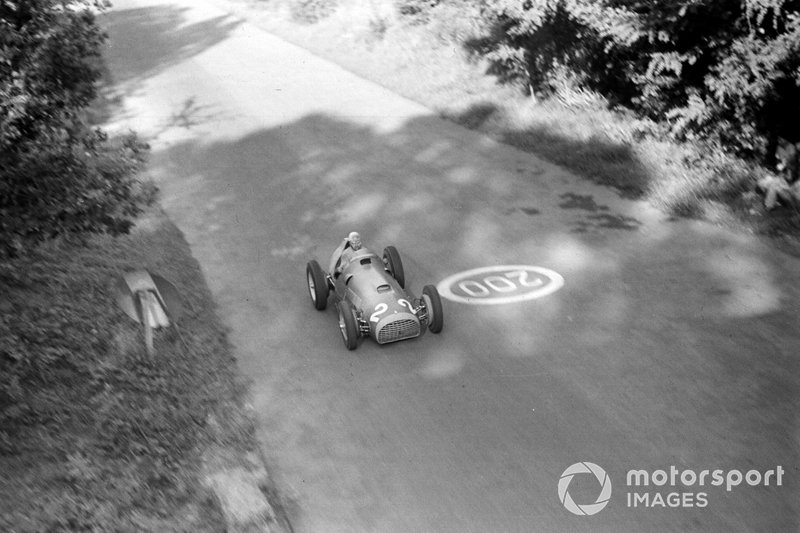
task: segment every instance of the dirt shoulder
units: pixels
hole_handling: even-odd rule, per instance
[[[179,230],[157,208],[140,218],[132,234],[121,238],[97,237],[84,244],[52,243],[22,258],[0,263],[0,366],[2,373],[0,392],[0,469],[4,474],[0,489],[0,529],[7,531],[83,530],[92,531],[238,531],[258,524],[259,529],[281,530],[281,520],[265,498],[274,493],[254,445],[253,426],[246,409],[246,389],[238,380],[232,351],[199,267]],[[146,359],[140,327],[117,307],[115,285],[122,272],[143,267],[173,282],[183,298],[185,313],[173,327],[155,332],[155,359]]]

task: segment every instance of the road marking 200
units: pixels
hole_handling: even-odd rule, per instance
[[[487,276],[482,279],[483,283],[473,280],[460,281],[457,286],[464,292],[473,297],[486,297],[491,296],[492,292],[501,293],[508,293],[517,291],[520,288],[509,278],[517,277],[521,287],[538,287],[543,285],[544,283],[541,279],[537,279],[532,282],[528,282],[528,271],[520,270],[522,271],[506,272],[504,277],[496,275]]]
[[[551,270],[541,267],[526,265],[505,265],[478,268],[452,275],[441,281],[438,285],[439,291],[443,297],[458,302],[479,305],[492,305],[510,303],[538,298],[550,294],[563,286],[563,277]]]

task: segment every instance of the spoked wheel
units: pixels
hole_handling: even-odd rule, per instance
[[[397,281],[401,288],[404,288],[405,284],[405,279],[403,265],[398,250],[393,246],[388,246],[384,249],[383,260],[393,278]]]
[[[435,286],[431,285],[426,285],[423,289],[422,298],[428,310],[428,328],[433,333],[440,333],[443,328],[443,314],[441,298]]]
[[[329,289],[326,277],[320,266],[316,260],[311,260],[307,266],[307,280],[308,288],[313,305],[318,310],[324,310],[327,305],[327,301],[329,293]]]
[[[358,333],[358,328],[352,305],[345,300],[338,303],[339,326],[344,343],[348,350],[353,350],[357,347]]]

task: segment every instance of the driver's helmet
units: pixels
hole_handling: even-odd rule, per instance
[[[357,232],[351,232],[348,236],[348,240],[353,251],[358,251],[362,246],[360,234]]]

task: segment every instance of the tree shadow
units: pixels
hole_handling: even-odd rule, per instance
[[[110,59],[118,66],[114,82],[119,85],[131,84],[155,75],[167,68],[198,54],[220,42],[231,34],[241,22],[230,16],[222,16],[198,22],[187,22],[186,15],[189,9],[158,5],[144,8],[124,9],[112,9],[102,14],[98,19],[101,25],[111,38],[105,54]],[[147,42],[147,54],[140,54],[141,42]]]
[[[591,182],[616,190],[621,197],[629,199],[645,199],[675,219],[715,220],[739,228],[743,227],[770,237],[791,237],[800,220],[800,211],[787,206],[769,213],[763,206],[763,199],[754,189],[754,179],[760,175],[758,169],[738,161],[700,152],[688,152],[679,147],[668,148],[657,142],[640,155],[630,143],[617,141],[596,128],[590,131],[583,125],[570,135],[559,134],[559,117],[569,117],[569,109],[550,110],[546,103],[523,112],[543,115],[532,121],[511,116],[514,112],[492,102],[479,102],[462,111],[446,114],[447,118],[467,128],[484,131],[505,143],[564,167]],[[775,240],[777,246],[791,247],[790,243]],[[649,162],[643,161],[651,156],[655,159]]]
[[[597,204],[592,195],[582,195],[569,192],[561,195],[562,202],[558,205],[563,209],[586,211],[592,213],[581,219],[574,222],[572,231],[578,233],[582,233],[601,228],[627,230],[637,230],[643,223],[634,217],[609,212],[610,208],[606,205]]]
[[[518,128],[508,127],[499,132],[497,136],[501,141],[524,151],[536,154],[554,163],[564,167],[595,183],[613,188],[624,198],[639,199],[645,195],[650,185],[650,173],[640,162],[629,145],[612,141],[610,138],[593,134],[584,140],[577,140],[553,133],[552,128],[543,124]],[[505,113],[500,107],[492,103],[484,102],[473,105],[460,113],[448,115],[450,119],[471,129],[478,129],[496,113]]]

